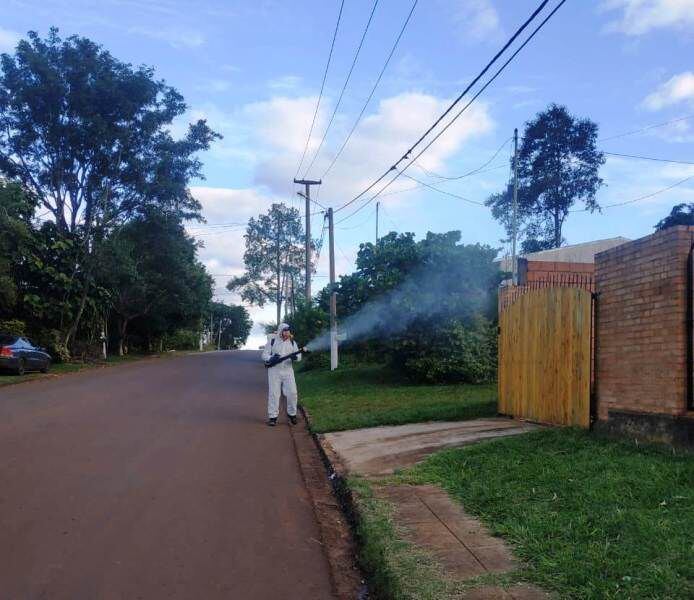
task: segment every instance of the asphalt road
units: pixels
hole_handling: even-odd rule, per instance
[[[213,600],[218,598],[283,600],[332,598],[327,560],[321,548],[318,526],[303,482],[286,417],[276,429],[265,426],[266,375],[256,352],[231,352],[153,360],[0,389],[0,598],[16,600],[168,599]]]

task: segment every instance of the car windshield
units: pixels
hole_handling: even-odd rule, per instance
[[[15,336],[7,334],[1,334],[0,332],[0,345],[10,345],[14,344],[17,339],[17,336]]]

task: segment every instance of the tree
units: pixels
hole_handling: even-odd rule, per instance
[[[243,300],[262,307],[269,302],[275,302],[278,324],[282,318],[282,303],[286,300],[303,294],[305,278],[302,274],[305,267],[305,258],[304,235],[299,211],[283,204],[273,204],[267,213],[249,220],[245,236],[245,246],[244,261],[246,269],[244,275],[233,278],[227,283],[227,289],[240,293]],[[311,240],[312,255],[315,255],[316,242]],[[285,303],[285,315],[289,305]]]
[[[517,211],[519,228],[530,241],[530,247],[547,249],[561,246],[563,242],[562,228],[572,206],[577,202],[582,202],[588,211],[600,210],[595,195],[604,182],[599,176],[599,168],[605,161],[604,155],[596,147],[598,126],[588,119],[580,119],[571,115],[566,107],[553,104],[526,124],[518,155],[518,207]],[[486,205],[491,207],[493,216],[504,226],[509,236],[513,234],[512,215],[512,193],[509,188],[488,198]]]
[[[186,234],[181,222],[159,212],[131,220],[104,242],[99,258],[99,283],[108,290],[111,311],[114,317],[120,354],[122,355],[130,329],[134,325],[141,337],[151,342],[184,327],[194,326],[199,331],[202,317],[212,297],[212,280],[196,257],[196,242]]]
[[[19,300],[16,274],[28,249],[33,232],[30,222],[35,208],[35,200],[23,191],[20,185],[0,180],[0,316],[8,316],[13,313]]]
[[[251,330],[252,324],[248,311],[242,306],[236,305],[227,305],[223,303],[213,302],[209,305],[212,317],[213,327],[211,333],[211,342],[221,348],[234,349],[238,348],[245,344]]]
[[[17,44],[15,55],[2,54],[0,58],[0,173],[18,181],[52,215],[60,234],[78,237],[80,251],[70,277],[71,284],[81,284],[82,294],[66,335],[66,342],[74,337],[87,302],[95,265],[93,255],[98,243],[114,225],[144,214],[153,207],[186,218],[199,217],[200,206],[187,189],[189,179],[201,176],[198,152],[206,149],[217,136],[203,120],[191,125],[183,139],[174,140],[168,130],[173,120],[184,113],[186,106],[181,95],[173,88],[155,79],[151,67],[137,67],[118,61],[102,47],[85,38],[74,36],[62,40],[54,27],[45,40],[33,32]]]
[[[694,225],[694,203],[684,204],[674,205],[669,215],[661,220],[655,225],[655,229],[659,231],[677,225]]]

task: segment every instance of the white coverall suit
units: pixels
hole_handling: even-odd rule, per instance
[[[279,414],[279,406],[281,391],[286,397],[288,415],[295,416],[297,412],[297,390],[292,363],[292,359],[287,359],[274,366],[267,369],[268,373],[269,392],[268,397],[268,418],[277,418]],[[275,337],[268,341],[262,354],[262,358],[265,362],[274,354],[285,356],[299,350],[297,344],[291,339],[283,340],[281,336],[282,329],[287,328],[287,324],[281,324]],[[295,359],[301,361],[301,353]]]

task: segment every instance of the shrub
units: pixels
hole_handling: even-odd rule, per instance
[[[0,320],[0,332],[9,334],[14,335],[22,336],[26,335],[26,326],[25,322],[17,319],[13,319],[9,320]]]
[[[174,333],[167,335],[164,341],[164,347],[168,350],[174,349],[177,350],[197,350],[199,347],[199,343],[200,335],[197,331],[185,329],[178,329]]]
[[[418,337],[401,340],[391,355],[393,366],[409,378],[418,382],[437,383],[461,382],[466,383],[483,383],[492,381],[496,378],[497,358],[497,342],[496,327],[489,320],[479,317],[472,323],[467,325],[459,321],[452,321],[445,325],[420,331]]]

